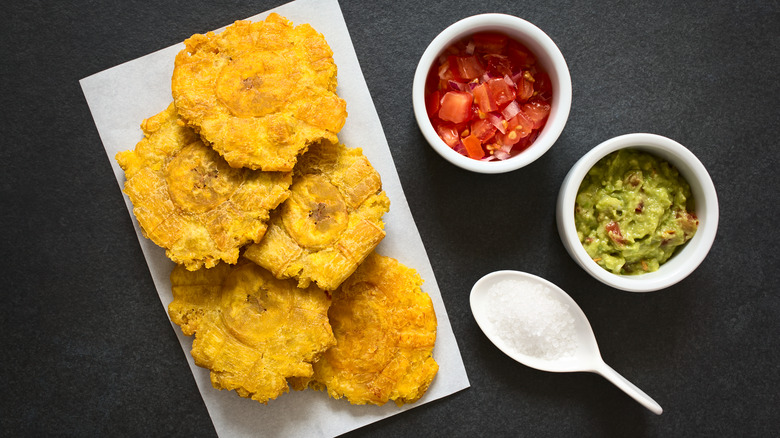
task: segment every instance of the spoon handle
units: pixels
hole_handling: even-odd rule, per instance
[[[662,407],[648,395],[617,372],[604,362],[603,366],[598,368],[597,372],[645,407],[657,415],[660,415],[663,411]]]

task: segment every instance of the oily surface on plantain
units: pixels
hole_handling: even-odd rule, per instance
[[[270,211],[288,197],[293,175],[289,172],[266,172],[232,168],[215,152],[203,143],[198,136],[179,119],[172,103],[166,110],[145,120],[141,126],[145,136],[134,149],[118,153],[116,158],[126,177],[124,191],[133,203],[133,212],[145,236],[161,247],[165,248],[167,256],[176,263],[185,265],[189,269],[196,269],[202,266],[213,267],[220,261],[236,264],[240,248],[248,243],[259,241],[265,233]]]
[[[360,149],[329,142],[321,142],[312,146],[295,167],[290,197],[272,215],[266,235],[260,242],[249,246],[244,256],[270,271],[278,278],[296,278],[300,287],[307,287],[312,281],[324,290],[334,290],[346,279],[379,243],[385,235],[382,217],[389,209],[389,200],[382,188],[380,177]]]
[[[241,396],[265,403],[288,391],[288,378],[309,379],[313,373],[312,363],[328,348],[336,344],[327,314],[332,299],[327,293],[313,286],[306,289],[298,288],[294,281],[276,279],[264,269],[250,262],[241,261],[236,266],[221,264],[214,268],[189,271],[178,265],[170,275],[174,299],[168,309],[172,321],[180,326],[184,334],[195,336],[190,353],[198,366],[209,369],[212,385],[218,389],[234,390]]]

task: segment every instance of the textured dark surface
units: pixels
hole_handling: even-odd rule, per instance
[[[436,274],[471,382],[470,389],[353,432],[350,436],[448,435],[469,436],[780,436],[780,309],[778,173],[780,30],[780,6],[777,1],[605,2],[543,1],[424,2],[343,0],[341,6],[415,218]],[[213,436],[215,431],[155,290],[123,202],[77,80],[278,4],[274,2],[202,1],[163,2],[14,2],[5,6],[1,35],[2,123],[0,206],[3,292],[0,313],[0,436]],[[592,147],[614,135],[646,131],[667,136],[687,146],[706,165],[718,190],[721,214],[718,235],[708,258],[689,278],[665,291],[637,295],[604,287],[574,264],[558,239],[553,216],[556,193],[569,167]],[[557,43],[569,63],[574,91],[570,120],[555,147],[534,164],[513,173],[490,176],[467,173],[445,162],[427,146],[412,117],[410,90],[415,64],[432,38],[453,21],[480,12],[503,12],[521,16],[545,30]],[[541,373],[510,361],[486,340],[471,317],[467,299],[472,283],[494,269],[519,269],[545,277],[569,292],[589,317],[606,362],[655,398],[666,411],[657,418],[598,375]]]

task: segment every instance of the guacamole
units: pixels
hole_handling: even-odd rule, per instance
[[[615,274],[638,274],[655,271],[672,256],[676,248],[692,238],[698,226],[698,220],[693,211],[693,201],[689,185],[669,163],[645,152],[631,149],[622,149],[602,158],[586,175],[579,189],[575,205],[575,222],[579,238],[588,254],[603,268]]]

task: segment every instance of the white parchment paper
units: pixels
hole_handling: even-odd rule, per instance
[[[348,118],[338,138],[349,147],[360,147],[382,177],[383,186],[391,201],[390,212],[384,216],[387,235],[376,252],[393,257],[418,271],[425,281],[423,288],[432,297],[438,320],[438,336],[433,356],[441,367],[426,395],[417,403],[400,408],[391,402],[383,406],[353,406],[346,401],[329,399],[325,393],[311,390],[285,394],[265,405],[237,396],[234,392],[214,389],[210,383],[208,371],[196,366],[189,353],[192,339],[183,335],[177,326],[173,324],[217,433],[222,437],[255,436],[335,436],[456,392],[469,386],[462,360],[431,265],[404,195],[381,124],[363,76],[337,0],[298,0],[248,18],[253,21],[263,20],[269,12],[276,12],[297,24],[308,23],[324,35],[333,51],[338,70],[338,93],[347,103]],[[132,148],[143,137],[139,125],[145,119],[165,109],[172,100],[170,84],[175,55],[185,46],[178,44],[82,79],[80,83],[119,185],[123,188],[125,177],[113,156],[118,152]],[[132,206],[126,195],[125,201],[158,293],[165,310],[172,299],[169,275],[174,266],[161,249],[144,237],[132,213]],[[204,33],[202,29],[193,29],[193,33]]]

